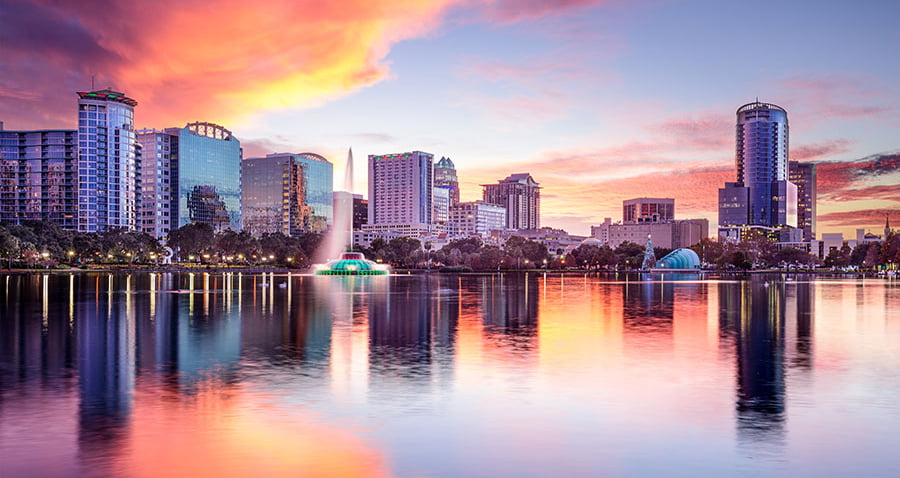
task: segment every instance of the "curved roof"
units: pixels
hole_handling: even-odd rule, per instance
[[[316,153],[308,152],[298,153],[297,156],[306,158],[314,161],[318,161],[327,163],[331,163],[325,157]]]
[[[581,245],[593,245],[598,246],[598,247],[603,245],[602,241],[596,238],[592,237],[588,237],[581,242]]]
[[[739,108],[736,113],[739,114],[743,112],[759,109],[777,110],[786,113],[786,110],[779,106],[774,104],[761,102],[757,101],[750,103],[744,105]]]
[[[666,255],[657,262],[656,267],[658,269],[700,269],[700,260],[698,255],[693,250],[684,248],[679,248]]]

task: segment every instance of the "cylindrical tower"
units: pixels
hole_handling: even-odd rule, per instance
[[[749,224],[768,226],[796,225],[796,206],[790,207],[791,185],[788,181],[788,146],[789,128],[786,110],[776,105],[757,101],[742,106],[737,110],[736,141],[736,159],[737,181],[749,189],[748,207]],[[795,211],[792,225],[791,210]],[[796,196],[795,186],[792,195]]]

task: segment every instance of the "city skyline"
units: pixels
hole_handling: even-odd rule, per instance
[[[350,145],[363,155],[418,150],[453,158],[458,168],[462,201],[479,199],[482,185],[514,172],[527,171],[540,180],[543,189],[541,224],[583,234],[606,217],[615,217],[623,199],[650,195],[675,198],[684,217],[705,217],[717,224],[717,188],[734,177],[733,110],[756,97],[783,106],[791,115],[790,161],[818,161],[818,232],[851,232],[860,226],[878,233],[884,224],[884,211],[900,218],[900,145],[897,141],[900,65],[881,60],[900,39],[890,24],[900,6],[880,1],[863,9],[835,2],[736,5],[696,2],[507,1],[354,2],[325,6],[277,2],[254,14],[255,6],[225,1],[205,9],[184,1],[139,6],[107,1],[106,8],[84,9],[77,3],[25,2],[1,6],[0,119],[8,130],[77,128],[73,92],[109,86],[139,101],[134,127],[149,128],[204,120],[228,126],[242,142],[247,157],[287,151],[315,151],[337,159]],[[782,35],[750,35],[761,13],[765,27]],[[366,179],[358,178],[353,191],[366,192]],[[189,48],[185,45],[214,45],[218,48]],[[114,14],[118,28],[106,27]]]

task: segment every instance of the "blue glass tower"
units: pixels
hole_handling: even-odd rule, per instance
[[[316,153],[307,152],[297,154],[296,158],[303,168],[304,174],[304,183],[306,199],[306,205],[310,208],[310,212],[307,230],[313,232],[323,233],[333,221],[333,164],[324,157]]]
[[[240,142],[224,127],[211,123],[197,122],[188,124],[183,128],[168,128],[166,133],[178,136],[177,184],[178,192],[178,228],[193,222],[200,222],[209,224],[217,231],[228,229],[241,230],[241,163],[242,153]]]
[[[743,226],[767,228],[771,230],[797,226],[797,187],[788,180],[788,146],[789,128],[786,110],[776,105],[757,101],[741,106],[737,111],[736,140],[736,182],[727,184],[719,192],[719,226]]]
[[[135,229],[138,193],[137,170],[139,166],[136,157],[137,148],[134,127],[134,108],[138,102],[121,93],[107,89],[89,92],[79,92],[78,111],[78,231],[93,232],[116,228]]]

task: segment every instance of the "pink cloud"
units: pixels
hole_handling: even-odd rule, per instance
[[[845,139],[838,139],[825,141],[818,143],[804,145],[797,147],[791,147],[789,152],[791,160],[801,161],[819,159],[849,152],[850,141]]]
[[[482,14],[486,20],[502,24],[506,24],[567,13],[596,6],[605,3],[609,3],[609,0],[494,0],[489,2],[482,8]]]

